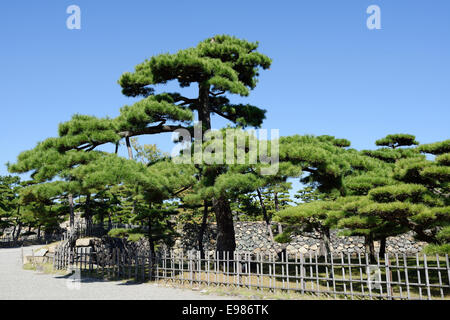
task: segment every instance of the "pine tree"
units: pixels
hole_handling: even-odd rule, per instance
[[[353,235],[360,236],[364,236],[366,245],[366,250],[369,254],[372,261],[375,261],[375,251],[373,241],[378,239],[380,242],[379,257],[384,257],[386,250],[386,241],[387,237],[397,235],[406,232],[406,228],[394,222],[385,221],[379,217],[373,215],[369,216],[358,210],[361,206],[369,204],[371,200],[366,197],[372,189],[379,187],[398,184],[392,177],[393,169],[397,160],[421,157],[420,153],[416,149],[411,147],[419,144],[414,135],[406,134],[390,134],[383,138],[376,141],[375,145],[383,147],[376,150],[365,150],[361,151],[362,154],[378,160],[382,161],[383,165],[372,171],[346,177],[345,183],[348,190],[347,195],[362,196],[353,203],[349,203],[344,206],[344,213],[337,226],[346,229],[340,233],[349,236]]]
[[[301,181],[307,188],[301,196],[306,201],[297,205],[275,213],[275,219],[287,226],[282,234],[277,237],[277,241],[285,242],[290,240],[289,234],[316,231],[321,237],[321,250],[324,255],[330,253],[330,229],[336,226],[342,213],[341,207],[348,192],[347,187],[344,182],[346,178],[362,172],[369,172],[380,166],[380,161],[360,154],[355,150],[346,148],[350,146],[350,141],[343,139],[337,139],[331,136],[294,136],[280,138],[280,159],[300,168],[307,174],[302,176]]]
[[[280,182],[275,184],[271,184],[264,188],[263,192],[262,192],[264,204],[267,209],[267,213],[270,220],[274,213],[284,209],[290,206],[290,201],[291,201],[289,193],[292,184],[288,182]]]
[[[364,209],[370,214],[380,214],[385,220],[396,222],[414,231],[418,239],[432,244],[437,251],[444,250],[449,248],[450,212],[449,200],[450,164],[449,160],[450,146],[450,140],[422,145],[417,148],[422,153],[434,155],[434,161],[418,157],[413,159],[402,159],[397,162],[394,171],[394,178],[401,183],[396,186],[375,188],[368,195],[377,203]]]
[[[0,230],[1,228],[0,236],[2,235],[5,229],[9,227],[14,226],[14,232],[17,225],[21,223],[20,220],[20,204],[18,201],[18,194],[20,191],[21,186],[20,183],[20,178],[16,176],[0,176]]]
[[[204,131],[211,129],[211,115],[216,114],[238,125],[245,126],[260,126],[265,116],[265,111],[248,104],[232,104],[225,94],[238,94],[242,96],[248,96],[250,90],[256,87],[259,68],[268,69],[272,61],[263,54],[257,52],[258,44],[225,35],[218,35],[200,42],[196,47],[181,50],[174,54],[163,54],[157,55],[137,66],[132,74],[128,72],[122,75],[119,81],[124,95],[132,97],[140,96],[145,97],[133,106],[122,108],[119,126],[127,139],[132,136],[174,131],[179,128],[191,129],[181,124],[192,122],[192,111],[197,112],[197,118],[201,123]],[[221,252],[232,252],[235,248],[234,229],[229,199],[222,196],[212,197],[212,201],[218,227],[217,250]],[[172,80],[177,80],[181,88],[193,85],[198,86],[198,95],[194,98],[185,97],[178,93],[154,94],[153,85],[164,84]],[[165,123],[170,120],[181,123],[180,125],[170,125]],[[157,123],[149,127],[149,123]],[[212,175],[212,179],[217,178]]]
[[[277,241],[282,243],[289,242],[291,235],[308,233],[308,235],[319,240],[321,244],[320,253],[323,255],[327,255],[331,253],[331,242],[330,231],[337,223],[340,216],[340,205],[339,201],[344,198],[340,198],[336,201],[316,201],[308,203],[302,203],[294,207],[289,207],[276,213],[275,216],[275,220],[286,225],[283,232],[276,237]],[[319,236],[318,237],[314,236],[316,232]]]
[[[327,195],[319,192],[317,188],[313,186],[307,186],[299,190],[294,194],[294,198],[298,200],[299,201],[295,202],[297,205],[303,203],[309,203],[314,201],[323,200],[327,200]]]
[[[392,146],[376,152],[362,151],[366,154],[391,164],[383,169],[349,178],[347,182],[347,188],[351,190],[351,194],[360,195],[358,200],[343,207],[345,214],[339,222],[339,226],[348,228],[345,234],[352,234],[363,235],[367,238],[381,240],[380,249],[381,256],[384,252],[386,237],[396,235],[412,229],[418,239],[434,244],[429,247],[438,252],[444,252],[448,246],[448,240],[445,236],[449,221],[448,196],[448,187],[449,175],[445,160],[449,149],[449,141],[420,146],[415,149],[398,149],[399,146],[410,146],[418,144],[413,135],[391,135],[386,138],[379,140],[377,144],[388,145]],[[418,151],[439,155],[434,161],[428,160]],[[371,250],[372,261],[374,259],[373,244]]]
[[[65,197],[68,199],[70,214],[70,224],[73,228],[74,222],[74,195],[79,194],[90,195],[90,190],[82,188],[81,180],[73,175],[72,169],[96,160],[104,156],[104,152],[92,150],[97,146],[108,141],[118,141],[121,137],[114,133],[114,130],[108,127],[112,122],[106,119],[98,119],[94,117],[76,115],[69,121],[59,125],[59,136],[54,138],[50,138],[38,143],[35,148],[21,153],[18,157],[17,162],[13,164],[8,164],[8,171],[15,173],[22,173],[31,172],[31,176],[32,180],[26,188],[29,190],[28,195],[34,194],[39,198]]]

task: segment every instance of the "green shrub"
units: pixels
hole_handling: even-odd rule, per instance
[[[436,238],[442,243],[446,243],[450,242],[450,226],[446,226],[448,227],[444,227],[441,231],[440,229],[439,233],[438,233]]]
[[[145,237],[145,235],[141,233],[133,233],[128,236],[128,240],[132,242],[136,242],[140,240],[140,239]]]
[[[108,232],[108,236],[118,238],[125,238],[129,241],[134,242],[138,241],[145,236],[140,228],[129,229],[123,228],[114,228],[116,229],[112,229]]]
[[[122,238],[127,238],[130,230],[129,229],[121,228],[114,228],[116,229],[112,229],[108,232],[108,236],[113,237]]]
[[[279,243],[289,243],[291,240],[290,234],[285,232],[278,234],[275,238],[274,236],[274,240]]]
[[[450,243],[445,243],[447,244],[438,245],[434,244],[430,244],[425,247],[423,251],[426,254],[438,254],[442,255],[446,254],[450,254]]]

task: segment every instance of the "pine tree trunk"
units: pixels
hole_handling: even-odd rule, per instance
[[[85,220],[87,232],[90,232],[91,230],[92,224],[92,220],[90,206],[90,199],[91,195],[89,194],[88,193],[86,197],[85,210]]]
[[[99,215],[99,221],[100,219],[99,224],[100,228],[99,228],[101,231],[103,235],[104,230],[103,232],[104,228],[104,214],[102,211]]]
[[[70,193],[68,196],[69,208],[70,216],[69,225],[72,229],[74,226],[74,222],[75,224],[74,217],[74,210],[73,195]]]
[[[279,202],[277,192],[274,192],[274,199],[275,209],[277,213],[279,210]]]
[[[41,237],[41,225],[39,225],[38,228],[37,238],[40,239]]]
[[[210,111],[209,108],[209,92],[210,86],[206,84],[199,84],[199,100],[198,117],[200,122],[201,120],[202,124],[203,133],[202,131],[202,137],[205,135],[206,131],[211,129]]]
[[[380,258],[384,258],[386,251],[386,237],[382,237],[380,241],[380,245],[379,254]]]
[[[130,139],[131,138],[127,137],[124,139],[126,140],[126,144],[128,152],[129,159],[132,160],[133,158],[132,147],[131,149]]]
[[[151,217],[148,217],[148,236],[150,248],[151,254],[153,258],[155,255],[155,250],[154,241],[152,235],[151,228],[152,230],[152,224]]]
[[[213,205],[216,217],[217,225],[217,238],[216,249],[220,256],[224,251],[226,255],[227,251],[231,255],[231,257],[236,247],[235,240],[235,235],[233,222],[231,209],[227,198],[222,197],[216,198],[213,199]]]
[[[373,236],[374,235],[370,234],[365,236],[365,251],[369,256],[370,263],[376,263],[375,252]]]
[[[264,202],[262,198],[262,195],[259,188],[257,188],[257,193],[260,203],[262,209],[263,217],[266,223],[271,242],[274,242],[274,239],[272,230],[270,224],[270,222]]]
[[[199,232],[198,237],[198,247],[201,255],[201,259],[204,259],[205,257],[204,249],[203,244],[203,239],[205,231],[206,231],[208,214],[208,208],[207,201],[204,201],[204,209],[203,213],[202,222]]]
[[[17,213],[16,224],[15,226],[14,224],[13,234],[12,232],[13,241],[15,242],[16,240],[20,234],[21,224],[18,217],[20,216],[20,204],[17,209]],[[16,225],[18,225],[19,227],[19,231],[17,237],[16,237],[15,233],[16,229]]]
[[[15,239],[15,241],[18,241],[19,240],[22,228],[22,224],[20,221],[17,229],[17,233]]]
[[[331,243],[330,230],[328,229],[326,229],[322,231],[322,237],[320,243],[320,252],[319,254],[323,256],[327,256],[330,255],[331,251]]]
[[[19,239],[22,227],[22,223],[19,221],[17,225],[17,232],[15,235],[13,232],[13,237],[14,241],[17,241]]]
[[[236,246],[234,228],[231,209],[228,201],[229,200],[223,197],[212,198],[213,208],[215,213],[217,225],[217,233],[216,250],[221,253],[224,252],[230,252],[231,255],[234,251]],[[209,92],[210,88],[209,84],[199,83],[199,94],[198,117],[202,124],[202,130],[203,128],[202,136],[204,136],[207,130],[211,130],[211,122],[209,104]]]

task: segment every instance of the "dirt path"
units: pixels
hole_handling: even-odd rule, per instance
[[[69,300],[73,299],[94,300],[110,299],[117,300],[195,300],[231,299],[227,297],[209,295],[203,295],[199,292],[186,289],[178,289],[163,287],[152,284],[126,284],[123,282],[88,280],[75,283],[64,277],[56,275],[43,274],[33,271],[22,270],[21,261],[21,248],[15,248],[13,249],[0,249],[0,299],[46,299]],[[27,247],[23,249],[25,255],[30,255],[32,249],[37,247]]]

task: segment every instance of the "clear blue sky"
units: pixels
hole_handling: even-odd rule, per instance
[[[374,147],[373,142],[386,134],[399,132],[415,134],[421,143],[449,139],[450,129],[450,0],[407,0],[383,1],[379,0],[237,1],[158,1],[52,0],[30,1],[2,1],[0,13],[1,56],[0,63],[0,126],[0,174],[6,174],[5,162],[15,160],[20,152],[34,147],[37,142],[56,135],[58,123],[69,120],[73,113],[116,117],[120,107],[134,101],[123,96],[117,81],[121,74],[152,55],[194,46],[201,40],[212,35],[225,33],[260,42],[260,51],[274,59],[270,70],[262,72],[259,85],[249,97],[234,100],[253,104],[268,110],[264,128],[280,128],[280,135],[303,134],[328,134],[349,139],[357,149]],[[66,8],[72,4],[78,5],[82,12],[81,30],[67,30],[66,25]],[[368,30],[366,26],[366,9],[371,3],[381,7],[381,30]],[[172,147],[169,135],[142,138],[144,143],[155,143],[168,152]],[[216,118],[212,124],[217,128],[225,124]]]

